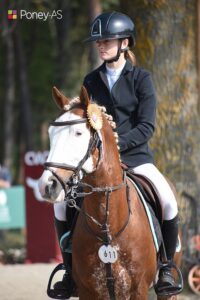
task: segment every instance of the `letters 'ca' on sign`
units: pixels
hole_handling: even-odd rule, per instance
[[[118,258],[118,254],[116,248],[111,246],[112,245],[105,246],[107,245],[104,245],[100,247],[98,253],[100,260],[104,263],[112,263],[116,262]]]
[[[26,152],[26,153],[24,157],[25,165],[30,166],[35,166],[39,165],[44,166],[42,165],[46,162],[49,152],[50,151],[42,151],[44,152],[40,151],[37,152],[33,151],[30,151]]]

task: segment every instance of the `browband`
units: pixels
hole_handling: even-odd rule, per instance
[[[62,163],[46,162],[45,161],[44,166],[48,168],[50,167],[63,169],[65,170],[76,171],[77,167],[75,167],[71,165]]]
[[[50,125],[53,126],[62,126],[71,125],[83,123],[85,123],[89,120],[86,118],[82,118],[84,119],[79,119],[68,121],[59,122],[55,121],[50,122]]]

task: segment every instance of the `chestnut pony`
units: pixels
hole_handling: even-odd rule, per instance
[[[60,115],[52,125],[49,130],[51,149],[45,166],[47,168],[40,179],[39,185],[42,196],[53,203],[71,199],[68,203],[72,206],[76,206],[75,198],[81,195],[75,187],[82,187],[84,199],[77,221],[73,235],[72,242],[73,266],[73,277],[77,286],[80,300],[104,300],[108,299],[125,300],[148,300],[148,290],[155,278],[157,270],[157,255],[149,225],[143,206],[133,185],[125,176],[121,168],[119,153],[116,138],[117,134],[113,132],[114,124],[109,116],[98,106],[90,101],[86,91],[82,86],[80,98],[70,101],[54,87],[53,92],[53,98],[62,111]]]

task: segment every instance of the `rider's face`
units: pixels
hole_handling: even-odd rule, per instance
[[[107,60],[111,59],[111,58],[116,56],[118,50],[118,46],[119,42],[117,39],[114,39],[110,40],[101,40],[96,42],[96,43],[100,58],[103,60]]]

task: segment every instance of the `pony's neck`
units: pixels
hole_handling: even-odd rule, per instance
[[[92,174],[88,176],[89,180],[93,185],[98,186],[110,186],[122,184],[121,183],[123,179],[123,173],[121,167],[120,159],[117,144],[116,138],[113,132],[110,121],[108,121],[104,115],[103,117],[103,122],[104,126],[102,132],[101,130],[102,148],[102,157],[100,158],[100,162],[95,172]]]
[[[87,178],[87,182],[89,182],[93,184],[91,185],[98,186],[112,186],[121,184],[123,180],[123,172],[121,167],[120,162],[118,157],[113,157],[112,159],[107,157],[103,158],[99,165],[94,173],[88,175]]]
[[[126,197],[126,186],[120,185],[124,182],[123,173],[118,156],[113,156],[112,160],[103,159],[96,171],[85,178],[85,182],[95,187],[103,188],[104,187],[116,188],[117,189],[110,194],[108,203],[109,209],[109,218],[107,222],[111,225],[110,229],[112,233],[117,233],[123,226],[128,217],[128,207]],[[84,202],[84,207],[86,211],[102,224],[104,223],[107,215],[106,210],[107,204],[108,194],[104,193],[94,193],[88,196],[87,196]],[[98,231],[100,229],[92,222],[88,221],[91,227],[94,228],[95,226],[95,231]]]
[[[101,184],[101,186],[109,185],[109,186],[113,185],[117,185],[121,183],[123,178],[123,173],[121,167],[120,159],[118,150],[115,137],[111,128],[106,121],[105,119],[104,121],[104,130],[102,133],[102,145],[103,143],[102,150],[102,156],[99,165],[94,173],[92,174],[91,179],[96,186]]]

